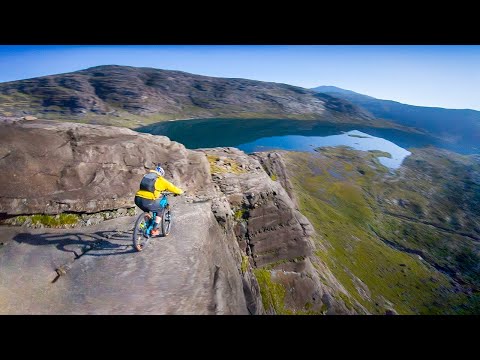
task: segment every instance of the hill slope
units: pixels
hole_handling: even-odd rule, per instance
[[[480,311],[479,283],[480,235],[479,209],[480,199],[480,160],[478,156],[463,156],[437,148],[412,149],[412,154],[395,173],[391,173],[375,159],[382,153],[356,151],[344,148],[321,148],[316,153],[278,152],[286,164],[287,176],[290,180],[289,191],[298,199],[299,209],[311,222],[315,229],[316,255],[327,263],[332,272],[353,298],[374,314],[382,314],[390,308],[401,314],[453,314],[464,313],[475,314]]]
[[[168,119],[190,118],[229,117],[260,118],[265,117],[311,119],[328,119],[332,121],[371,122],[374,118],[361,109],[347,101],[299,87],[284,84],[241,79],[208,77],[177,71],[110,65],[95,67],[75,72],[4,83],[0,84],[0,116],[22,116],[28,114],[44,118],[58,118],[82,120],[87,122],[133,126]]]
[[[478,149],[478,143],[480,143],[480,111],[465,109],[449,109],[430,107],[415,106],[388,100],[383,100],[364,95],[351,91],[331,86],[320,86],[312,89],[321,93],[326,93],[331,95],[351,102],[363,108],[372,114],[372,116],[395,122],[404,126],[413,127],[425,130],[434,135],[436,135],[452,143],[467,142]]]

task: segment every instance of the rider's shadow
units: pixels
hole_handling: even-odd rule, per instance
[[[120,255],[135,252],[132,246],[132,234],[128,232],[118,231],[101,231],[89,234],[81,233],[51,234],[36,234],[22,233],[17,235],[12,239],[20,243],[24,243],[37,246],[49,245],[53,245],[59,250],[73,253],[76,259],[82,256],[101,256]]]

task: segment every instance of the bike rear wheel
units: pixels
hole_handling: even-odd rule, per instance
[[[136,251],[140,251],[144,250],[150,240],[150,236],[146,235],[145,232],[150,224],[151,218],[149,213],[141,213],[136,221],[133,236],[133,245]]]
[[[169,207],[165,208],[162,215],[161,227],[162,229],[162,234],[164,237],[169,235],[170,233],[171,228],[172,218],[171,212]]]

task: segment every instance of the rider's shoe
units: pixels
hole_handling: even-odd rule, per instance
[[[159,236],[160,234],[160,230],[158,229],[154,229],[151,231],[151,235],[154,236]]]

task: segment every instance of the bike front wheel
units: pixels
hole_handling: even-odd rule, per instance
[[[167,209],[164,209],[161,223],[162,233],[162,234],[164,237],[169,235],[170,233],[172,221],[172,216],[171,211],[168,207]]]
[[[148,243],[151,237],[146,234],[146,231],[149,225],[151,217],[148,213],[141,213],[136,221],[133,236],[133,245],[136,251],[140,251],[144,250]]]

